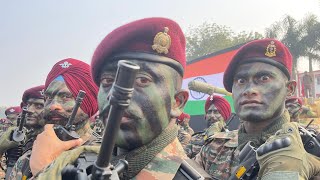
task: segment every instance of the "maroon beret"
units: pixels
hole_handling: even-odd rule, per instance
[[[98,88],[92,79],[90,70],[90,66],[86,63],[75,59],[70,58],[59,61],[55,64],[47,76],[45,84],[45,91],[53,80],[59,76],[62,76],[68,88],[72,94],[75,99],[79,91],[82,90],[86,92],[86,96],[84,98],[80,107],[84,112],[90,116],[94,115],[98,109],[97,98]]]
[[[181,122],[186,118],[190,119],[190,115],[186,113],[182,112],[180,116],[178,117],[178,121]]]
[[[207,113],[208,110],[211,105],[214,104],[214,105],[217,109],[224,119],[224,121],[227,121],[229,118],[231,114],[231,108],[229,102],[224,98],[220,96],[214,95],[212,95],[208,97],[205,104],[205,112]]]
[[[40,86],[33,87],[29,89],[27,89],[24,93],[22,97],[22,100],[21,107],[26,105],[28,100],[28,99],[32,98],[39,99],[44,99],[43,93],[44,91],[44,87],[45,87],[44,85],[40,85]]]
[[[14,107],[10,107],[5,110],[5,115],[7,116],[11,114],[18,114],[22,112],[22,110],[20,106],[16,106]]]
[[[286,103],[291,101],[292,102],[296,101],[299,105],[300,104],[301,107],[303,104],[302,99],[297,97],[290,97],[286,99]]]
[[[238,51],[233,57],[225,72],[224,71],[224,76],[223,80],[224,86],[227,91],[232,92],[233,79],[237,68],[241,64],[253,62],[260,62],[267,63],[274,66],[278,68],[290,79],[292,70],[292,56],[288,48],[284,44],[277,40],[273,39],[263,39],[259,40],[255,40],[248,43],[241,47]]]
[[[99,76],[101,69],[106,61],[125,59],[134,59],[155,62],[162,63],[170,66],[178,71],[182,76],[186,65],[185,38],[179,25],[175,22],[169,19],[163,18],[147,18],[145,19],[138,20],[122,26],[114,30],[105,37],[95,50],[91,64],[92,72],[92,76],[96,84],[99,85]]]

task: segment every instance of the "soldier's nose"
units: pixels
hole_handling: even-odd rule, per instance
[[[52,103],[50,106],[50,111],[57,111],[62,109],[61,105],[57,103]]]

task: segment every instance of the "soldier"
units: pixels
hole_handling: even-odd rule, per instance
[[[43,130],[44,122],[43,117],[43,113],[44,100],[43,93],[44,85],[33,87],[25,91],[22,97],[22,101],[21,106],[26,106],[28,109],[25,126],[26,128],[26,136],[24,141],[21,147],[22,153],[21,155],[29,151],[32,147],[33,142],[37,134],[39,134]],[[13,148],[17,148],[19,144],[11,139],[12,133],[18,127],[13,127],[8,129],[6,133],[1,137],[0,142],[0,151],[3,152]],[[9,162],[8,166],[12,167],[17,159],[16,154],[13,150],[7,152],[7,156],[8,160],[13,162]],[[7,171],[7,177],[8,178],[11,171]]]
[[[300,98],[296,97],[289,97],[291,98],[287,98],[285,102],[285,106],[288,111],[290,115],[291,122],[299,122],[299,115],[301,114],[302,110],[302,100]]]
[[[288,112],[285,108],[285,99],[294,93],[296,86],[296,82],[291,80],[292,57],[287,47],[277,40],[269,39],[251,41],[243,46],[235,55],[232,59],[224,75],[224,85],[227,90],[232,93],[236,113],[243,122],[238,131],[233,131],[214,134],[212,141],[204,146],[196,157],[196,161],[214,178],[221,179],[227,179],[231,175],[232,169],[239,164],[238,153],[248,141],[252,141],[255,147],[259,147],[262,144],[272,135],[281,128],[282,125],[291,120]]]
[[[191,137],[194,133],[193,129],[189,126],[190,116],[190,115],[183,112],[177,119],[177,123],[179,128],[178,133],[178,138],[184,149],[187,144],[188,144],[191,139]]]
[[[188,92],[181,89],[182,79],[186,63],[185,50],[185,38],[178,24],[171,20],[163,18],[148,18],[132,22],[118,28],[105,37],[96,50],[92,60],[92,73],[94,80],[100,87],[98,97],[100,118],[106,119],[109,109],[108,100],[108,96],[114,80],[117,68],[117,61],[124,59],[140,65],[140,70],[136,78],[132,100],[121,121],[119,132],[116,139],[115,145],[117,149],[116,156],[112,158],[115,161],[120,158],[125,158],[129,163],[129,169],[123,173],[123,179],[173,179],[183,160],[187,158],[180,143],[177,138],[178,130],[176,123],[176,118],[181,114],[186,102],[188,98]],[[64,167],[78,157],[80,148],[76,148],[68,153],[62,155],[38,177],[45,179],[50,177],[56,179],[61,175],[61,167]]]
[[[207,127],[208,128],[203,131],[194,134],[191,139],[189,144],[185,147],[185,151],[189,158],[193,158],[194,157],[199,153],[201,148],[210,137],[215,134],[224,130],[225,126],[225,120],[226,122],[229,118],[231,114],[231,109],[230,105],[227,100],[220,96],[214,95],[212,95],[207,98],[205,105],[205,119],[207,123]]]
[[[6,120],[7,118],[6,125],[7,128],[11,126],[16,126],[17,124],[17,119],[18,115],[22,112],[22,110],[20,106],[16,106],[14,107],[10,107],[5,110]]]
[[[312,96],[313,80],[310,74],[306,71],[305,70],[304,75],[302,79],[302,81],[304,89],[305,97],[307,98],[312,97]]]
[[[30,166],[32,174],[35,175],[54,160],[61,153],[71,148],[84,144],[92,144],[97,138],[90,127],[89,121],[89,117],[93,116],[97,111],[97,102],[96,100],[98,89],[92,80],[90,73],[90,66],[84,62],[74,59],[69,58],[60,61],[55,64],[49,73],[46,80],[44,94],[45,99],[44,110],[44,117],[46,124],[43,132],[38,135],[33,145],[32,152],[30,158]],[[81,105],[76,114],[74,122],[76,132],[80,135],[81,139],[66,141],[62,141],[58,138],[53,129],[53,124],[66,125],[75,104],[75,98],[80,90],[84,90],[86,93]]]

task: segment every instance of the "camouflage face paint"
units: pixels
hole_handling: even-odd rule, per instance
[[[44,99],[29,98],[27,101],[27,106],[28,110],[26,123],[26,127],[29,128],[39,128],[43,127],[45,123],[43,117],[44,103]]]
[[[164,128],[166,128],[171,118],[170,113],[173,106],[175,91],[175,77],[171,76],[174,70],[167,66],[162,64],[135,60],[130,60],[134,63],[138,64],[141,68],[136,78],[134,88],[135,88],[131,102],[122,119],[118,136],[116,142],[116,146],[129,150],[136,148],[148,143],[161,133]],[[115,77],[117,61],[104,66],[100,78],[100,87],[98,97],[99,110],[101,113],[100,117],[104,120],[107,116],[108,110],[109,109],[108,98],[113,81]]]
[[[66,125],[67,122],[70,116],[71,116],[72,110],[75,104],[75,99],[70,91],[67,86],[65,82],[58,79],[55,79],[50,83],[48,87],[44,93],[45,98],[44,111],[44,118],[47,124],[53,124]],[[83,112],[83,111],[80,107],[78,110],[74,121],[76,125],[83,124],[89,118],[87,114]],[[81,128],[81,126],[76,126],[77,128]]]
[[[290,120],[293,122],[299,122],[299,115],[301,114],[302,110],[301,106],[298,102],[298,100],[293,100],[295,101],[287,101],[285,105],[286,108],[289,112],[290,116]]]
[[[288,81],[286,77],[282,72],[282,71],[274,66],[264,63],[254,62],[240,65],[237,69],[235,75],[232,89],[235,108],[235,110],[240,119],[245,121],[256,122],[267,120],[280,116],[284,110],[284,102],[287,94],[287,90],[286,86]]]
[[[216,108],[214,104],[212,104],[208,109],[207,113],[205,115],[205,119],[207,123],[207,127],[209,127],[214,123],[220,121],[224,121],[223,117],[222,116],[219,112],[217,108]]]

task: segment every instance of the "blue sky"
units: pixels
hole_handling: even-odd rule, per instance
[[[159,1],[149,0],[143,0],[129,1],[119,0],[111,2],[106,0],[102,1],[75,0],[61,1],[46,0],[12,1],[0,1],[0,74],[1,80],[0,105],[12,106],[20,104],[22,93],[27,89],[44,83],[47,74],[55,63],[60,60],[69,57],[79,59],[89,63],[94,50],[100,41],[111,31],[121,25],[131,21],[147,17],[167,17],[177,21],[185,32],[190,27],[199,25],[206,21],[228,26],[237,32],[244,31],[257,31],[264,34],[264,29],[287,14],[301,20],[308,13],[316,14],[320,19],[320,0],[270,0],[266,1],[258,0],[183,0],[163,0]]]

